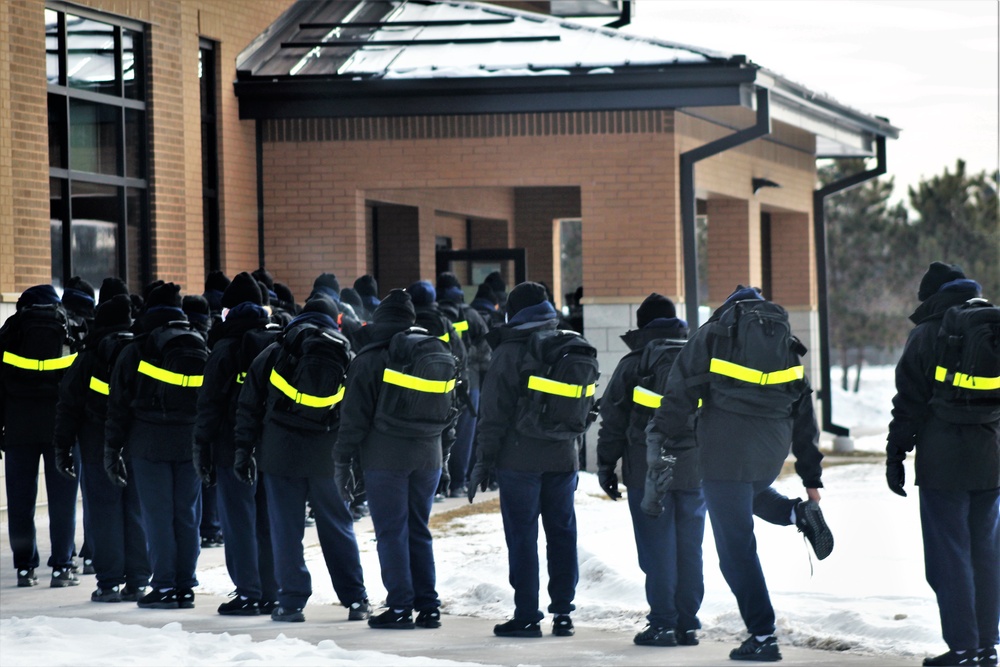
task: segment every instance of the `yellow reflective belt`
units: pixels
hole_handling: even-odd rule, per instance
[[[446,343],[450,343],[450,334],[446,331],[443,335],[436,337]]]
[[[710,372],[733,378],[751,384],[765,385],[782,384],[804,378],[804,367],[800,365],[791,367],[787,369],[774,371],[766,373],[717,358],[712,358],[710,365]]]
[[[993,390],[1000,389],[1000,376],[995,377],[973,376],[957,372],[951,375],[947,369],[937,366],[935,370],[935,380],[940,382],[953,384],[953,386],[975,390]]]
[[[203,375],[185,375],[169,371],[155,366],[145,361],[140,361],[137,371],[158,381],[177,386],[196,388],[202,386],[203,380]]]
[[[41,360],[22,357],[6,350],[3,355],[3,363],[22,369],[36,371],[43,371],[62,370],[70,367],[77,356],[76,352],[62,357]]]
[[[571,398],[579,398],[593,396],[597,385],[591,384],[586,386],[569,384],[556,381],[550,379],[532,375],[528,381],[528,389],[541,392]]]
[[[103,395],[109,395],[109,384],[100,380],[92,375],[89,384],[89,388],[94,391]]]
[[[237,384],[242,384],[246,381],[245,380],[247,374],[245,372],[241,372],[237,374],[236,379]]]
[[[297,390],[291,385],[278,373],[276,369],[272,369],[270,377],[270,381],[278,390],[298,404],[316,408],[331,408],[342,400],[344,396],[345,388],[342,384],[337,394],[329,396],[316,396],[303,393]]]
[[[456,383],[454,379],[445,381],[439,380],[430,380],[406,374],[387,368],[386,368],[383,375],[383,381],[387,383],[421,392],[430,393],[438,393],[442,394],[447,393],[453,390]]]
[[[458,321],[453,323],[453,327],[461,338],[465,332],[469,329],[469,325],[468,321]]]
[[[654,408],[660,408],[663,396],[640,386],[636,386],[633,391],[632,399],[634,403],[645,407]]]

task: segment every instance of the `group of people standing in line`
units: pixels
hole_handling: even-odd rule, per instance
[[[77,486],[83,491],[85,544],[97,581],[94,602],[134,601],[142,608],[193,608],[205,488],[215,490],[227,569],[237,590],[217,611],[226,615],[269,614],[274,621],[301,622],[312,588],[302,545],[308,503],[335,593],[351,619],[384,629],[436,628],[442,625],[429,518],[435,497],[468,497],[488,488],[498,488],[514,598],[514,617],[493,629],[501,637],[542,637],[538,524],[545,533],[551,634],[570,637],[578,572],[575,510],[580,438],[599,413],[598,476],[602,489],[615,501],[624,482],[650,611],[633,643],[646,646],[697,645],[704,588],[701,544],[709,515],[722,570],[750,636],[729,654],[733,660],[780,661],[773,610],[756,549],[754,518],[799,528],[820,560],[832,553],[834,540],[820,510],[821,454],[810,386],[800,358],[807,351],[791,333],[786,311],[753,288],[739,286],[693,335],[668,298],[651,293],[636,310],[636,328],[621,336],[628,347],[598,402],[596,349],[563,321],[543,283],[524,282],[507,292],[499,273],[490,274],[468,305],[459,279],[449,273],[380,295],[371,275],[342,290],[334,273],[321,274],[303,307],[263,269],[229,279],[213,271],[202,295],[182,296],[179,285],[157,281],[135,296],[116,278],[105,279],[99,291],[75,277],[59,295],[50,284],[26,289],[0,333],[0,394],[11,542],[19,586],[35,586],[40,563],[33,522],[39,460],[44,460],[49,505],[52,587],[76,586],[75,514]],[[928,580],[938,597],[948,652],[924,665],[996,664],[1000,547],[998,504],[1000,468],[1000,378],[974,420],[939,409],[932,367],[944,312],[979,296],[978,286],[953,265],[934,263],[921,283],[917,324],[899,364],[887,460],[889,487],[904,496],[902,459],[916,447]],[[386,608],[374,614],[366,590],[350,508],[364,498],[374,523]],[[786,498],[772,487],[791,448],[805,498]]]

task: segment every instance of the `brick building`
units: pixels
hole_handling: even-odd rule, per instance
[[[851,109],[739,57],[580,25],[557,16],[560,2],[436,3],[256,0],[234,4],[226,0],[6,0],[0,8],[0,321],[26,287],[80,274],[97,285],[105,275],[120,274],[136,292],[153,277],[176,282],[198,294],[211,267],[232,274],[263,265],[303,300],[317,274],[334,271],[345,285],[361,274],[374,273],[383,291],[436,275],[443,252],[523,250],[521,264],[501,253],[448,265],[472,288],[488,270],[500,269],[511,286],[519,275],[550,285],[557,301],[578,286],[562,283],[560,229],[569,220],[581,227],[585,333],[602,352],[601,365],[610,370],[625,349],[617,336],[634,324],[634,309],[652,290],[669,295],[695,320],[700,306],[715,306],[739,283],[759,285],[792,313],[794,329],[813,350],[823,350],[823,196],[884,171],[885,141],[899,133],[887,120]],[[877,154],[879,166],[851,182],[816,193],[816,160]],[[821,354],[809,356],[815,385],[825,376]]]

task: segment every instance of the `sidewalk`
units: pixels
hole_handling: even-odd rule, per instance
[[[448,615],[445,608],[440,630],[375,631],[364,623],[346,621],[347,612],[343,608],[319,604],[306,606],[306,623],[278,624],[265,617],[226,617],[216,614],[216,607],[227,599],[196,592],[196,608],[189,610],[141,610],[130,604],[95,604],[88,599],[95,586],[93,575],[80,575],[81,583],[77,588],[53,589],[47,586],[48,569],[43,566],[48,554],[47,519],[43,512],[36,519],[42,565],[38,571],[40,585],[33,588],[16,588],[16,575],[12,565],[6,523],[0,525],[3,534],[0,543],[0,618],[43,616],[92,619],[159,628],[176,621],[188,632],[246,634],[257,640],[275,639],[279,634],[316,644],[330,639],[346,650],[375,650],[401,656],[423,656],[484,664],[519,665],[560,665],[612,667],[618,665],[734,665],[727,657],[734,644],[708,641],[696,647],[659,648],[634,646],[631,634],[578,626],[575,637],[559,639],[550,635],[547,622],[543,639],[499,639],[492,634],[492,627],[499,620]],[[900,660],[805,649],[782,644],[783,665],[887,666],[900,664]],[[224,567],[224,549],[216,548],[202,550],[198,571]],[[374,538],[370,518],[354,524],[360,541]],[[434,505],[434,512],[446,511],[467,502],[463,499],[450,499]],[[305,544],[318,544],[315,528],[306,528]],[[477,500],[493,497],[495,493],[477,495]],[[378,577],[377,572],[366,572],[366,577]]]

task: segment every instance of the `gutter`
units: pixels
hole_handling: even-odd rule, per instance
[[[691,328],[698,328],[698,260],[696,230],[696,194],[694,176],[694,163],[771,133],[771,121],[769,111],[769,90],[759,86],[756,91],[756,124],[739,131],[681,154],[680,159],[680,191],[681,221],[683,233],[685,298],[686,317]]]
[[[848,437],[850,433],[848,428],[834,424],[832,418],[831,363],[830,356],[827,266],[827,242],[824,203],[826,197],[847,190],[886,173],[886,136],[879,134],[876,138],[877,164],[874,169],[858,173],[827,185],[813,193],[814,241],[816,249],[820,350],[821,382],[819,396],[822,408],[822,430],[838,436]]]

